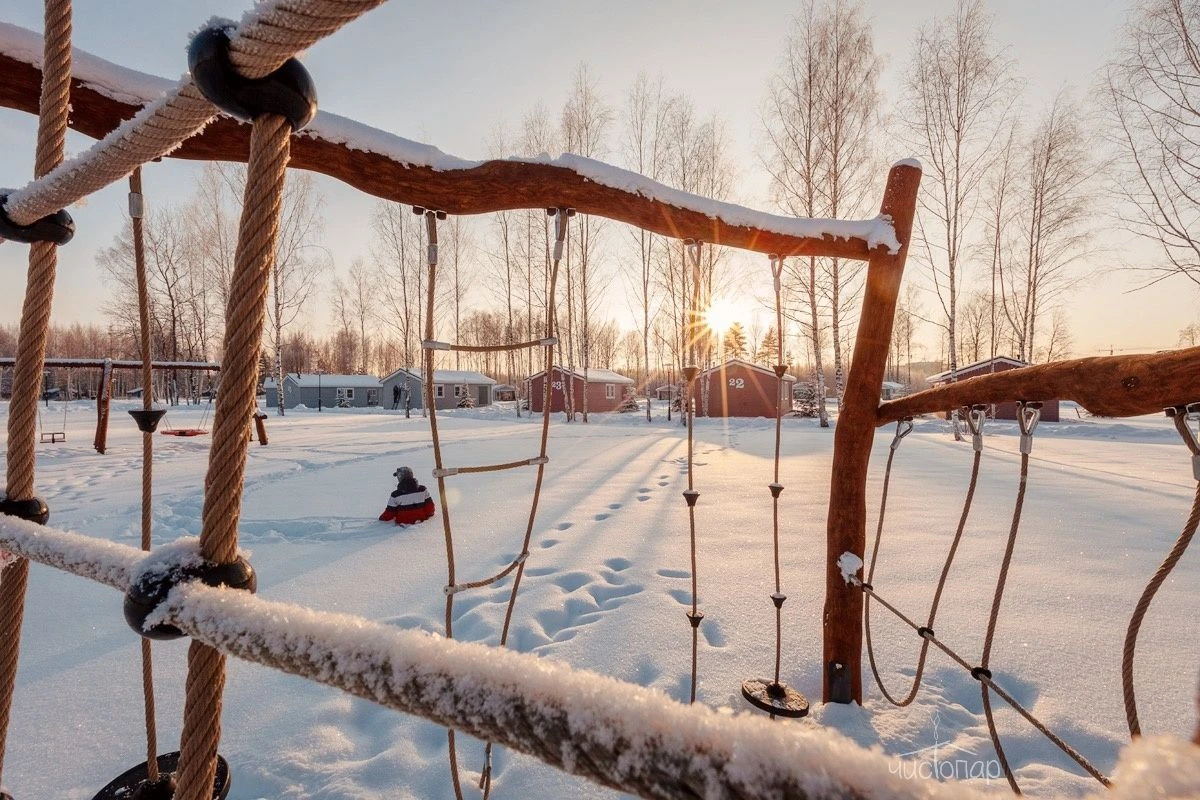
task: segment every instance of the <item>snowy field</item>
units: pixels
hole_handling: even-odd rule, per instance
[[[1127,738],[1120,686],[1120,650],[1128,617],[1143,587],[1178,535],[1195,490],[1188,453],[1170,422],[1159,415],[1122,421],[1082,418],[1067,404],[1063,423],[1043,423],[1036,432],[1024,517],[991,661],[996,680],[1103,771],[1111,771]],[[662,417],[594,415],[591,424],[566,424],[555,414],[547,476],[510,643],[516,648],[655,689],[686,703],[690,684],[690,574],[686,504],[686,432]],[[261,597],[365,617],[401,628],[441,632],[446,563],[440,517],[408,529],[377,521],[400,465],[409,465],[436,495],[428,421],[389,410],[298,410],[267,420],[270,446],[251,445],[240,541],[253,555]],[[85,799],[145,756],[138,647],[114,590],[33,565],[4,778],[17,798]],[[819,706],[825,515],[833,434],[810,420],[788,419],[783,432],[784,680],[814,700],[812,717],[779,725],[824,726],[887,754],[902,774],[947,773],[1007,793],[990,745],[976,682],[937,650],[930,653],[925,686],[909,708],[890,708],[866,672],[865,707]],[[451,797],[444,730],[267,668],[230,660],[221,749],[235,776],[231,799],[316,798],[343,800]],[[739,692],[742,679],[772,674],[774,639],[771,550],[773,420],[697,421],[695,461],[702,629],[698,702],[752,714]],[[963,501],[971,459],[970,443],[955,443],[940,420],[921,420],[898,452],[875,589],[922,622]],[[107,456],[93,451],[94,404],[80,400],[66,414],[67,441],[39,446],[38,486],[52,507],[51,525],[138,546],[141,439],[122,406],[114,408]],[[977,661],[1015,497],[1019,462],[1016,423],[989,422],[980,488],[936,624],[938,635],[971,661]],[[1192,551],[1161,590],[1143,627],[1136,669],[1143,732],[1192,736],[1200,652],[1200,559]],[[491,574],[518,553],[532,493],[535,468],[449,478],[460,582]],[[447,466],[485,465],[537,455],[539,421],[496,407],[438,414]],[[155,542],[198,533],[208,437],[155,439]],[[997,724],[1023,790],[1034,795],[1082,796],[1100,787],[1001,703]],[[502,749],[496,754],[495,798],[616,796]],[[161,750],[177,748],[186,642],[155,644]],[[918,638],[876,606],[873,623],[882,671],[893,693],[906,693],[919,647]],[[458,595],[456,637],[496,643],[511,584]],[[873,532],[891,427],[879,430],[872,467],[869,536]],[[459,737],[467,796],[482,764],[482,744]],[[186,428],[200,423],[200,409],[171,409],[167,424]],[[63,407],[55,402],[43,414],[46,430],[62,427]]]

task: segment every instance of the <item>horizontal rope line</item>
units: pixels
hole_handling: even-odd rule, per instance
[[[427,350],[437,350],[463,352],[500,352],[513,351],[540,346],[548,347],[556,345],[558,341],[557,337],[546,338],[515,343],[508,343],[496,345],[471,345],[455,344],[432,340],[424,340],[421,346]]]
[[[444,587],[444,593],[448,595],[456,594],[460,592],[484,587],[492,584],[504,578],[520,565],[528,559],[529,553],[525,551],[509,564],[505,569],[491,577],[470,582],[451,585]]]
[[[733,798],[772,796],[832,800],[851,794],[863,800],[893,798],[911,800],[930,797],[927,783],[896,780],[890,758],[863,750],[847,759],[846,742],[749,715],[732,717],[701,705],[684,706],[656,691],[592,673],[534,655],[392,628],[360,618],[267,601],[254,595],[191,583],[176,588],[146,622],[170,624],[221,652],[345,691],[351,695],[498,743],[607,787],[649,798],[691,798],[706,793]],[[135,548],[0,516],[0,546],[46,564],[123,589],[145,553]],[[984,795],[961,783],[947,790],[945,797],[984,799]]]
[[[550,459],[546,456],[539,456],[521,460],[493,465],[458,467],[435,469],[432,474],[436,478],[442,478],[460,474],[482,473],[507,470],[526,466],[546,464]]]
[[[1076,750],[1051,731],[991,678],[985,675],[975,678],[985,684],[1089,774],[1105,786],[1112,786],[1111,781]],[[921,633],[921,628],[908,617],[876,593],[872,587],[863,584],[859,578],[853,578],[853,584],[913,629],[975,677],[974,667],[937,638],[936,634],[930,631],[928,635]]]

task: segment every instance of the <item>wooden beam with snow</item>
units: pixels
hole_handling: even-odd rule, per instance
[[[581,168],[530,160],[461,161],[424,147],[328,114],[319,114],[313,125],[293,138],[290,166],[327,175],[381,199],[466,215],[513,209],[565,207],[634,225],[666,236],[789,256],[831,256],[865,260],[875,247],[894,246],[889,222],[881,219],[860,221],[804,220],[767,214],[682,193],[614,167],[573,157],[567,160]],[[70,127],[98,140],[135,115],[149,98],[140,96],[151,76],[139,75],[144,84],[124,87],[110,77],[126,71],[85,54],[85,63],[102,66],[85,80],[72,79]],[[219,116],[199,135],[191,138],[170,154],[172,158],[245,162],[248,152],[250,126]],[[36,114],[42,76],[39,67],[9,53],[0,52],[0,106]],[[441,157],[450,166],[437,168],[358,147],[357,135],[376,142],[410,145]],[[603,183],[596,173],[631,179]],[[353,135],[348,145],[344,134],[349,130]]]
[[[1019,368],[975,377],[937,387],[881,404],[876,415],[876,425],[883,425],[908,417],[944,411],[973,404],[989,404],[1013,401],[1073,400],[1094,415],[1112,417],[1124,417],[1158,412],[1167,407],[1200,402],[1200,346],[1164,353],[1092,357]]]

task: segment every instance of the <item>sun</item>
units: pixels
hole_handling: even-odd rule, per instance
[[[704,313],[705,324],[713,333],[722,334],[726,333],[733,324],[738,321],[739,310],[732,301],[721,297],[716,297]]]

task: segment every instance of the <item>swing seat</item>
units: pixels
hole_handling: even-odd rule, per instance
[[[745,680],[742,685],[742,693],[745,699],[756,707],[773,715],[795,718],[807,716],[810,704],[803,694],[782,683],[777,683],[767,678]]]
[[[143,762],[127,771],[112,781],[95,795],[93,800],[129,800],[134,797],[140,800],[170,800],[174,793],[173,782],[161,781],[157,784],[149,784],[147,763]],[[222,756],[218,755],[212,795],[212,800],[225,800],[230,790],[231,782],[228,763]],[[160,777],[167,777],[177,770],[180,753],[176,751],[160,755],[156,758]]]
[[[176,429],[164,430],[160,433],[167,435],[182,437],[193,437],[207,434],[207,430],[195,428],[190,429]]]
[[[56,432],[44,432],[40,434],[40,443],[59,443],[65,441],[67,435],[62,431],[58,431]]]

